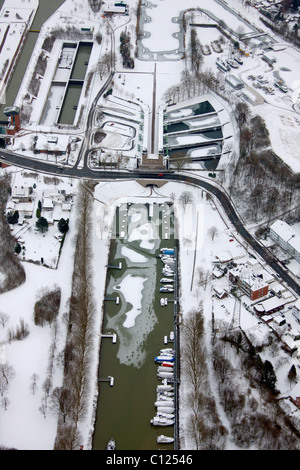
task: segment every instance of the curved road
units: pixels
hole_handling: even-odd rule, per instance
[[[295,281],[275,258],[270,254],[268,250],[255,239],[246,229],[242,224],[229,199],[225,193],[220,189],[207,181],[194,176],[190,176],[166,171],[159,178],[157,173],[134,170],[132,171],[114,171],[92,170],[86,166],[86,160],[83,169],[76,166],[59,168],[52,164],[31,159],[27,157],[1,149],[0,152],[0,159],[5,162],[15,166],[45,173],[56,174],[61,176],[82,179],[105,180],[114,180],[147,179],[151,180],[155,179],[182,182],[202,188],[211,193],[218,199],[232,224],[237,231],[244,239],[266,262],[289,286],[298,295],[300,295],[300,285]]]

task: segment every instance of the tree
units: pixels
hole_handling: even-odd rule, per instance
[[[16,224],[18,222],[19,218],[19,213],[17,210],[13,212],[9,212],[7,215],[7,220],[9,224]]]
[[[275,372],[273,367],[270,361],[266,360],[263,365],[263,380],[270,388],[274,393],[275,390],[275,385],[277,380]]]
[[[48,223],[47,219],[43,217],[39,217],[37,221],[36,222],[36,228],[42,233],[46,233],[44,232],[48,231]]]
[[[293,364],[290,369],[288,375],[288,380],[289,380],[291,384],[297,382],[297,374],[296,369],[294,364]]]
[[[187,191],[186,191],[182,193],[179,198],[179,202],[183,208],[184,211],[185,209],[187,204],[192,203],[193,199],[193,197],[191,193]]]
[[[68,218],[66,221],[64,218],[61,218],[58,223],[58,228],[60,232],[64,234],[68,232],[69,228],[69,222]]]
[[[34,310],[34,320],[36,325],[43,326],[45,322],[52,323],[58,315],[60,306],[61,298],[61,289],[58,287],[54,289],[44,292],[40,299],[35,303]]]
[[[70,390],[64,387],[56,387],[53,391],[51,395],[51,408],[54,413],[58,415],[62,415],[64,424],[66,421],[67,416],[71,413],[73,406],[72,394],[71,394]]]

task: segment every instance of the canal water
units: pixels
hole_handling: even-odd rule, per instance
[[[93,442],[93,449],[105,449],[109,440],[114,437],[118,450],[154,450],[159,448],[155,438],[162,433],[174,438],[174,426],[155,427],[149,422],[156,414],[156,388],[161,382],[157,377],[157,366],[155,359],[160,349],[173,346],[173,343],[164,344],[164,335],[170,336],[170,332],[174,330],[174,293],[160,293],[163,262],[156,257],[162,247],[174,247],[176,243],[174,239],[174,215],[171,205],[156,205],[153,216],[149,216],[150,205],[124,205],[116,212],[115,227],[116,236],[112,240],[106,287],[106,299],[104,303],[104,320],[102,333],[117,333],[117,343],[113,343],[111,338],[102,338],[99,368],[99,380],[114,377],[113,387],[109,382],[99,382],[99,396]],[[162,307],[159,300],[168,297],[168,305]],[[166,449],[172,449],[174,445],[162,445]],[[119,266],[119,262],[123,265],[121,269],[113,268]],[[112,300],[119,297],[119,304]],[[171,236],[164,240],[166,232]]]
[[[38,37],[38,33],[29,32],[26,41],[10,82],[6,93],[6,97],[5,101],[0,108],[0,120],[7,120],[7,117],[3,113],[4,108],[7,106],[12,106],[14,103],[28,64]],[[64,0],[39,0],[39,7],[32,25],[32,30],[40,30],[43,24],[64,2]],[[1,1],[0,6],[5,2]]]

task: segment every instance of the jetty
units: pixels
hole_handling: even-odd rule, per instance
[[[112,342],[115,344],[117,340],[117,334],[115,333],[109,333],[105,334],[101,334],[101,337],[104,338],[112,338]]]

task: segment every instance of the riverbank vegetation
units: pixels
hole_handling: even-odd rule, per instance
[[[77,208],[77,233],[72,284],[72,289],[67,320],[68,329],[64,354],[64,378],[62,387],[55,388],[51,396],[51,402],[53,411],[58,414],[58,423],[57,434],[54,449],[70,450],[79,448],[81,436],[78,430],[78,423],[84,418],[90,397],[89,377],[91,356],[93,345],[93,339],[92,335],[95,312],[95,304],[93,288],[92,257],[91,228],[92,224],[91,217],[91,210],[93,189],[91,185],[81,184],[79,190]]]
[[[213,321],[212,335],[206,333],[209,323],[204,324],[203,309],[201,305],[185,315],[182,327],[181,344],[182,369],[181,408],[181,440],[182,448],[201,450],[221,450],[229,447],[238,449],[285,450],[299,448],[299,423],[287,416],[281,408],[276,387],[276,374],[272,362],[261,359],[261,352],[251,342],[240,328],[232,328],[231,324],[222,320]],[[275,339],[269,338],[274,348],[279,347]]]
[[[11,290],[24,283],[26,278],[25,271],[21,263],[14,253],[14,249],[16,245],[16,240],[12,237],[8,222],[5,214],[6,212],[6,206],[10,189],[10,178],[8,175],[4,175],[0,180],[0,259],[0,294]]]

